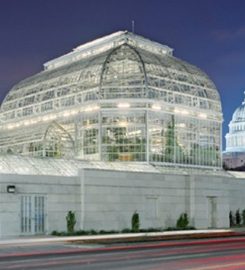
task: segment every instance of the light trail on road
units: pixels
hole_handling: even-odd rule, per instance
[[[79,252],[75,249],[75,254],[70,253],[48,254],[48,253],[30,256],[25,256],[0,258],[0,269],[10,269],[14,270],[27,269],[68,269],[74,270],[78,269],[87,270],[100,270],[104,269],[109,270],[113,269],[132,270],[208,270],[216,269],[223,270],[245,269],[245,241],[241,241],[234,239],[234,241],[227,242],[217,241],[217,243],[213,240],[206,240],[206,244],[196,244],[199,242],[194,240],[190,241],[186,241],[186,247],[183,241],[179,241],[180,247],[176,241],[168,242],[170,245],[165,247],[160,245],[153,248],[153,244],[137,244],[137,248],[133,249],[134,246],[130,245],[130,249],[119,250],[117,245],[113,251],[113,247],[104,248],[99,251],[98,249],[90,249],[88,253],[83,251]],[[171,243],[176,244],[171,247]]]

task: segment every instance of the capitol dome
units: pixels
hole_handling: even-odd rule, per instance
[[[245,100],[244,100],[241,106],[237,108],[233,114],[232,119],[229,124],[229,131],[226,135],[226,152],[245,152]]]
[[[20,82],[11,89],[3,101],[0,112],[0,152],[40,157],[71,158],[87,160],[110,161],[138,161],[173,165],[221,167],[221,134],[222,114],[219,94],[214,84],[202,70],[173,56],[173,50],[169,47],[126,31],[121,31],[77,47],[72,52],[45,63],[43,71]]]
[[[232,119],[232,123],[245,122],[245,102],[244,100],[241,106],[237,108],[233,114]]]

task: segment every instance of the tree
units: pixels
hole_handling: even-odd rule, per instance
[[[174,159],[175,143],[175,134],[174,127],[175,123],[174,121],[174,117],[172,116],[171,120],[168,124],[166,134],[166,138],[165,155],[165,161],[168,162],[174,162],[175,157]]]
[[[229,214],[229,219],[230,227],[233,227],[234,225],[234,219],[232,211],[230,211]]]
[[[71,211],[69,211],[66,217],[67,227],[68,234],[69,233],[73,233],[74,231],[74,229],[76,222],[75,212]]]
[[[238,209],[235,214],[236,224],[236,225],[240,225],[241,223],[241,217],[239,209]]]
[[[178,219],[176,223],[176,227],[182,229],[187,228],[187,227],[189,223],[189,221],[187,213],[182,213]]]
[[[168,124],[166,134],[165,154],[165,161],[168,162],[175,163],[179,163],[179,162],[183,163],[185,159],[185,156],[182,148],[179,144],[177,140],[177,138],[175,130],[175,122],[173,114],[170,121]]]
[[[132,216],[131,223],[131,227],[133,232],[138,232],[140,227],[140,222],[139,215],[136,210]]]
[[[242,212],[242,223],[244,227],[245,225],[245,208]]]

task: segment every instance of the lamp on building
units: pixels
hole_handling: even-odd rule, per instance
[[[8,185],[7,188],[7,192],[10,193],[15,193],[16,192],[16,188],[15,185]]]

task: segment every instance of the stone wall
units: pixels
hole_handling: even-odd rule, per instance
[[[181,213],[187,213],[190,220],[190,225],[200,228],[229,228],[229,210],[245,209],[245,179],[220,176],[202,175],[179,175],[143,172],[137,172],[89,169],[82,169],[77,177],[0,174],[0,238],[13,237],[21,235],[21,200],[22,196],[45,196],[45,233],[49,233],[55,230],[62,231],[66,230],[66,222],[65,218],[69,210],[75,211],[77,220],[76,229],[119,230],[131,227],[131,217],[136,210],[140,216],[141,228],[160,227],[165,228],[175,226],[177,220]],[[17,188],[15,193],[7,193],[7,185],[13,185]]]
[[[65,217],[68,211],[71,210],[76,211],[78,222],[76,226],[79,228],[80,214],[81,210],[80,209],[81,204],[80,201],[80,180],[76,177],[45,176],[4,174],[0,174],[0,237],[12,237],[21,235],[21,196],[29,195],[32,196],[44,196],[45,200],[45,233],[49,233],[55,230],[66,230],[66,222]],[[16,193],[7,193],[7,185],[15,185],[16,189]],[[32,223],[34,218],[32,217]],[[33,210],[34,205],[32,207]]]
[[[81,193],[82,211],[81,227],[85,229],[97,229],[118,230],[130,227],[131,217],[135,210],[139,213],[141,222],[141,228],[160,227],[164,228],[176,225],[176,221],[181,213],[187,213],[190,218],[190,225],[200,228],[205,228],[212,227],[221,228],[230,226],[228,217],[230,208],[234,207],[236,208],[243,203],[245,196],[245,181],[228,178],[194,175],[171,175],[155,173],[129,172],[107,171],[89,169],[85,169],[80,172],[83,193]],[[235,204],[234,197],[241,198]],[[237,188],[230,188],[233,186],[240,186]]]

